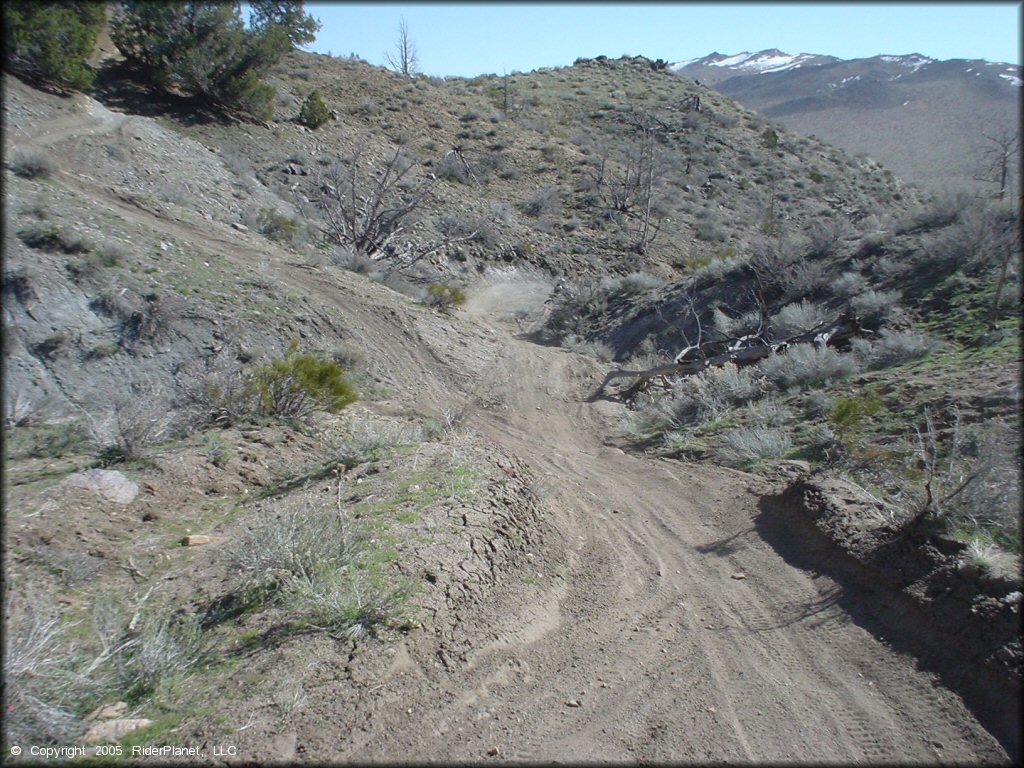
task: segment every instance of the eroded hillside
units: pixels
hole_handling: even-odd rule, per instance
[[[870,161],[784,134],[758,116],[642,59],[579,61],[573,68],[468,80],[410,80],[357,61],[294,52],[277,70],[278,118],[266,125],[223,122],[189,111],[193,103],[140,90],[112,63],[88,94],[59,98],[5,76],[5,538],[9,744],[116,741],[123,745],[237,746],[239,760],[487,759],[802,760],[998,761],[1020,754],[1016,715],[1004,705],[1019,688],[1019,581],[1016,577],[1014,459],[1019,441],[1019,261],[1012,212],[980,202],[928,200]],[[819,360],[783,350],[757,367],[715,369],[630,393],[593,395],[610,367],[666,364],[684,347],[754,336],[770,345],[853,308],[866,334]],[[414,203],[397,226],[359,247],[336,226],[353,192],[386,206]],[[339,368],[360,398],[334,414],[296,401],[312,365],[328,381]],[[300,102],[315,86],[336,116],[316,131],[294,122]],[[922,612],[913,632],[900,623],[909,610]],[[926,487],[946,506],[920,505]],[[982,505],[1001,510],[997,519],[977,519]]]

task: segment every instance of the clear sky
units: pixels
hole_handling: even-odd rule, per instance
[[[384,53],[393,49],[399,23],[403,17],[418,51],[420,70],[428,75],[461,76],[529,70],[547,66],[569,66],[578,57],[641,55],[672,62],[700,57],[716,51],[725,54],[776,48],[788,53],[826,54],[848,59],[878,55],[919,53],[936,59],[969,58],[1020,64],[1021,3],[785,3],[763,2],[732,3],[638,2],[573,3],[419,2],[406,3],[306,2],[306,9],[324,24],[311,50],[338,56],[354,53],[372,64],[385,65]]]

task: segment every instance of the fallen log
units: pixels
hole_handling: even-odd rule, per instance
[[[602,396],[607,385],[616,379],[635,376],[638,380],[620,394],[620,398],[629,399],[647,386],[652,379],[661,376],[688,376],[700,373],[710,367],[719,367],[731,362],[739,367],[754,364],[774,354],[784,354],[789,347],[801,344],[813,343],[817,347],[838,346],[864,331],[853,312],[846,312],[834,321],[821,323],[814,328],[778,342],[769,342],[761,332],[741,337],[714,341],[686,348],[677,355],[673,363],[640,370],[615,369],[609,372],[589,399],[593,401]]]

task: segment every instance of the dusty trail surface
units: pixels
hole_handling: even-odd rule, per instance
[[[602,372],[588,359],[521,341],[478,301],[462,316],[443,318],[352,275],[306,269],[261,238],[215,223],[175,219],[123,199],[105,181],[67,170],[58,179],[124,218],[175,238],[209,247],[236,263],[252,266],[256,258],[274,257],[274,278],[343,312],[356,338],[372,353],[376,372],[395,389],[401,407],[429,412],[462,407],[467,425],[525,462],[537,478],[548,507],[541,547],[530,553],[528,567],[505,574],[482,600],[451,617],[450,625],[412,633],[384,660],[367,660],[350,675],[357,699],[341,701],[328,678],[307,691],[312,705],[294,715],[284,733],[236,733],[240,753],[254,759],[467,761],[492,757],[539,761],[908,761],[1005,762],[1006,753],[952,691],[854,620],[838,604],[843,587],[828,578],[792,567],[764,539],[757,503],[767,481],[725,469],[631,456],[608,443],[619,405],[583,402]],[[69,122],[55,124],[36,141],[60,148],[84,134],[119,131],[123,120],[100,115],[73,130]]]
[[[791,761],[795,760],[884,761],[998,760],[1006,755],[953,694],[859,626],[836,605],[841,587],[828,579],[792,568],[759,536],[754,522],[759,483],[753,477],[726,470],[632,457],[605,443],[614,406],[581,402],[596,372],[575,356],[505,337],[495,364],[479,385],[489,396],[475,423],[487,436],[528,461],[547,488],[552,514],[547,550],[537,554],[537,569],[500,589],[459,626],[456,642],[463,650],[446,670],[438,670],[430,657],[410,649],[409,662],[379,690],[367,732],[329,735],[344,759],[392,759],[415,754],[443,760],[467,760],[490,754],[532,760]]]

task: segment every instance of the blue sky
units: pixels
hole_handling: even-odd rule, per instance
[[[460,76],[530,70],[546,66],[568,66],[579,56],[638,54],[675,61],[702,56],[715,51],[725,54],[776,48],[788,53],[815,53],[850,58],[918,53],[937,59],[968,58],[1020,63],[1020,3],[991,3],[681,3],[608,2],[604,3],[503,3],[481,2],[447,3],[406,3],[306,2],[307,11],[322,21],[323,27],[310,50],[339,56],[353,53],[373,64],[384,65],[384,53],[392,49],[403,16],[418,50],[420,70],[429,75]]]

